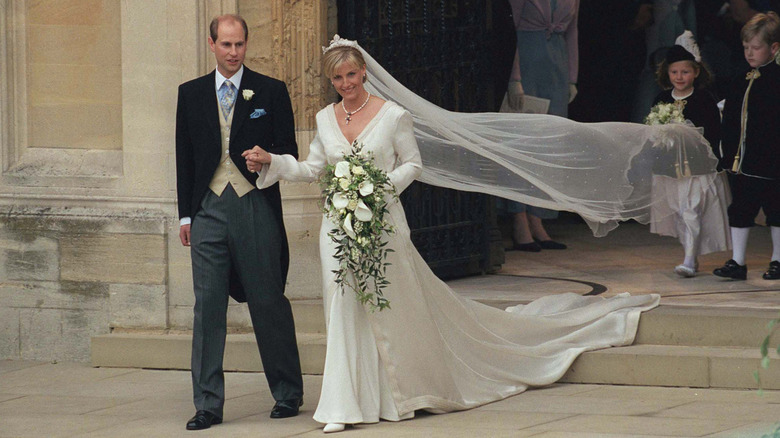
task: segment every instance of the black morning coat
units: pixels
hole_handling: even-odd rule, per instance
[[[213,176],[222,159],[222,146],[220,135],[219,113],[215,88],[215,71],[185,83],[179,86],[176,126],[176,158],[178,207],[179,217],[189,217],[194,220]],[[248,171],[242,153],[256,145],[274,154],[288,154],[297,158],[298,150],[295,138],[294,118],[290,99],[285,83],[245,68],[236,98],[230,134],[230,156],[236,167],[253,186],[258,176]],[[270,202],[278,219],[282,239],[281,264],[283,271],[282,276],[285,281],[289,265],[289,251],[282,218],[282,205],[278,183],[260,191]],[[244,293],[236,274],[231,272],[230,295],[239,302],[245,301]],[[255,94],[249,99],[243,98],[244,90],[251,90]],[[249,117],[252,113],[264,115],[258,117]]]

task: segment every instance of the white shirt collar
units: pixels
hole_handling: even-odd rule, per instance
[[[675,95],[675,91],[676,90],[672,89],[671,94],[672,98],[676,101],[687,99],[689,97],[694,93],[695,89],[692,89],[687,95],[683,96],[677,96]]]
[[[226,78],[220,73],[218,69],[215,70],[215,85],[217,92],[220,88],[225,80],[229,79],[236,88],[236,90],[239,90],[244,70],[243,64],[240,69],[230,78]]]

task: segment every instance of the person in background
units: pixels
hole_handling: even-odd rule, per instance
[[[578,16],[579,54],[577,97],[569,106],[569,118],[581,122],[629,122],[639,77],[646,61],[645,48],[645,29],[652,24],[652,0],[581,0]],[[605,75],[604,71],[609,71],[610,75]]]
[[[577,25],[579,0],[510,0],[517,36],[517,49],[507,92],[507,101],[510,111],[522,111],[524,97],[527,95],[550,100],[548,114],[568,117],[568,104],[575,98],[578,69],[578,46]],[[514,250],[538,252],[544,249],[566,249],[566,245],[552,240],[541,221],[557,217],[557,212],[510,201],[505,201],[504,209],[513,216],[512,237]]]
[[[733,247],[732,259],[712,272],[717,276],[740,280],[747,279],[747,268],[745,256],[749,233],[760,208],[766,214],[766,224],[771,227],[773,250],[769,267],[762,277],[768,280],[780,279],[780,156],[776,131],[780,123],[780,66],[777,61],[780,50],[780,19],[775,12],[757,13],[744,26],[741,33],[745,58],[750,68],[745,74],[737,76],[732,86],[732,92],[726,97],[722,125],[723,133],[721,167],[728,171],[732,198],[728,211]]]
[[[728,204],[725,177],[721,172],[675,178],[659,175],[653,177],[652,193],[656,200],[651,209],[651,232],[677,237],[683,246],[685,255],[683,262],[674,268],[674,272],[683,277],[694,277],[698,269],[697,256],[712,252],[728,250],[730,246],[726,208]],[[720,156],[719,150],[721,127],[720,113],[715,100],[705,87],[711,83],[711,76],[707,68],[701,61],[701,55],[690,31],[685,31],[666,52],[665,57],[659,66],[656,75],[659,86],[664,90],[654,99],[653,106],[659,103],[670,103],[682,108],[684,118],[695,126],[703,129],[703,134],[716,157]],[[674,148],[675,160],[681,151]]]
[[[698,35],[696,21],[696,8],[693,0],[654,0],[652,8],[653,14],[653,23],[645,29],[646,58],[643,70],[640,74],[639,81],[632,114],[632,122],[641,123],[650,110],[654,98],[661,90],[656,83],[655,76],[658,62],[654,58],[657,51],[662,48],[673,46],[677,37],[686,30],[690,30],[696,37]]]

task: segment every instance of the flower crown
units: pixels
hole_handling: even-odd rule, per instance
[[[335,34],[333,38],[327,47],[322,46],[322,52],[323,54],[332,49],[337,47],[344,46],[352,47],[357,49],[358,45],[356,41],[341,38],[338,34]]]

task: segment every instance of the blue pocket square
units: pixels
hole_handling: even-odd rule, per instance
[[[263,109],[255,109],[253,113],[250,116],[250,118],[255,119],[267,114],[265,110]]]

